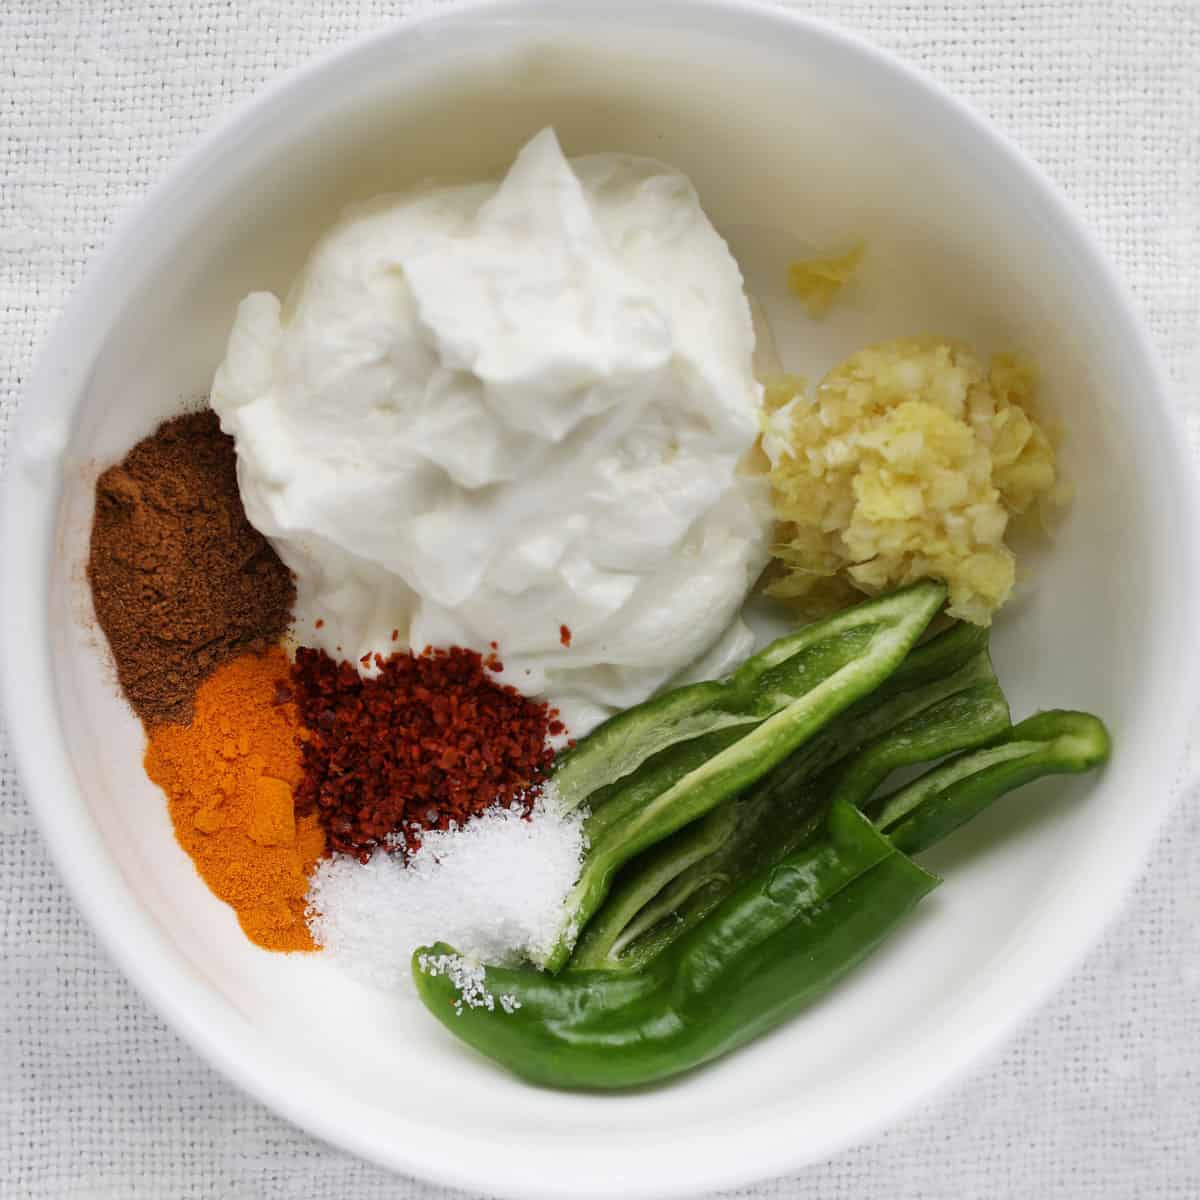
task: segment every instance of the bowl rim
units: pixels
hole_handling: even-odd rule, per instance
[[[158,924],[137,904],[116,863],[90,852],[97,834],[58,733],[60,723],[47,634],[51,570],[64,470],[60,453],[75,406],[55,398],[75,395],[107,322],[90,318],[110,275],[154,253],[154,239],[143,238],[143,223],[154,213],[186,200],[214,165],[230,138],[268,120],[299,91],[311,88],[368,52],[419,36],[453,35],[458,25],[536,21],[557,31],[580,19],[666,21],[673,13],[697,30],[738,38],[748,45],[765,38],[808,38],[849,56],[936,104],[1035,198],[1098,281],[1148,384],[1142,399],[1163,425],[1165,468],[1177,477],[1185,529],[1200,517],[1200,500],[1181,415],[1172,403],[1164,372],[1133,299],[1085,221],[1040,167],[980,114],[923,71],[852,32],[793,10],[769,7],[756,0],[589,0],[461,0],[450,8],[424,11],[354,38],[290,70],[244,100],[206,131],[118,222],[43,344],[13,421],[0,517],[0,545],[7,568],[0,575],[0,693],[19,777],[45,843],[70,894],[108,953],[155,1011],[210,1064],[250,1095],[309,1133],[385,1167],[446,1185],[535,1200],[565,1196],[685,1196],[783,1174],[858,1143],[960,1079],[1000,1046],[1062,984],[1124,904],[1179,786],[1171,765],[1183,761],[1185,727],[1200,698],[1200,672],[1187,682],[1160,748],[1161,778],[1177,781],[1142,799],[1142,819],[1102,898],[1061,914],[1076,936],[1069,945],[1027,951],[1023,975],[1036,981],[1003,1007],[976,994],[971,1024],[956,1014],[958,1055],[950,1066],[926,1066],[915,1083],[857,1123],[798,1151],[784,1126],[742,1140],[749,1153],[677,1160],[647,1179],[549,1179],[535,1161],[498,1179],[494,1163],[464,1151],[480,1142],[450,1140],[432,1147],[420,1135],[429,1131],[397,1117],[397,1134],[384,1145],[346,1119],[308,1105],[277,1061],[254,1055],[255,1030],[181,959]],[[1186,536],[1178,541],[1185,595],[1200,594],[1200,549]],[[61,414],[48,434],[44,412]]]

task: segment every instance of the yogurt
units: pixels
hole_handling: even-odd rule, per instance
[[[350,209],[316,246],[285,302],[266,292],[243,299],[210,398],[236,445],[240,487],[247,514],[297,576],[297,639],[348,660],[407,646],[499,647],[505,682],[555,702],[575,737],[616,709],[637,703],[703,656],[717,673],[748,650],[751,636],[738,619],[744,597],[765,564],[771,516],[764,481],[743,467],[759,429],[761,390],[751,369],[755,340],[740,271],[685,175],[656,161],[609,153],[566,160],[550,128],[527,143],[502,181],[450,186],[429,184]]]

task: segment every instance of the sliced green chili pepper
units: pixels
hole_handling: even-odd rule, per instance
[[[416,951],[412,966],[418,991],[430,1011],[461,1039],[529,1080],[561,1087],[618,1088],[664,1079],[715,1058],[771,1028],[814,999],[871,952],[937,882],[898,847],[925,848],[972,817],[1006,791],[1044,773],[1084,771],[1107,760],[1110,740],[1101,722],[1084,713],[1049,712],[1024,721],[991,746],[961,755],[870,807],[889,836],[844,798],[834,802],[818,837],[750,878],[724,899],[709,916],[638,971],[569,969],[555,978],[532,969],[467,968],[451,947],[439,945]],[[843,774],[860,794],[862,775]]]
[[[589,924],[570,961],[580,967],[634,967],[643,965],[700,920],[746,877],[787,855],[816,832],[832,795],[856,803],[870,795],[890,770],[929,761],[988,742],[1009,727],[1008,707],[985,652],[944,678],[931,680],[878,706],[875,713],[846,714],[818,736],[836,749],[838,743],[871,735],[877,725],[873,717],[886,710],[888,719],[911,713],[853,757],[845,769],[810,779],[803,768],[821,765],[825,757],[809,753],[813,742],[796,756],[806,762],[776,778],[768,778],[628,864],[617,878],[608,899]]]
[[[940,584],[925,582],[875,601],[869,601],[779,639],[741,665],[727,680],[697,683],[667,692],[610,718],[557,760],[554,777],[560,803],[569,812],[663,751],[683,742],[732,727],[744,729],[754,726],[791,704],[800,693],[820,681],[820,664],[808,664],[801,653],[877,624],[897,625],[928,601],[931,615],[919,621],[922,630],[944,599],[945,590]],[[793,671],[797,664],[810,670]],[[809,679],[815,665],[817,678]]]
[[[1105,725],[1092,714],[1056,709],[1035,715],[1015,726],[989,747],[960,755],[867,807],[878,827],[905,853],[914,854],[924,850],[982,811],[1003,794],[1044,775],[1085,772],[1107,762],[1112,746]]]
[[[414,979],[425,1006],[455,1035],[530,1081],[562,1087],[619,1088],[661,1080],[721,1055],[782,1021],[832,984],[876,945],[938,881],[893,849],[857,811],[844,806],[830,814],[828,835],[757,877],[643,972],[567,970],[555,978],[530,969],[487,968],[464,989],[457,953],[443,943],[417,951],[413,961]]]
[[[903,661],[945,599],[945,586],[927,581],[861,605],[781,639],[750,660],[725,683],[692,685],[652,700],[612,719],[577,747],[569,763],[553,777],[560,791],[567,780],[567,804],[587,798],[596,806],[583,825],[589,845],[580,878],[564,903],[563,932],[544,965],[555,972],[566,963],[581,929],[605,899],[616,871],[631,858],[696,820],[776,767],[843,711],[878,687]],[[586,791],[601,778],[615,778],[601,804]],[[585,748],[595,739],[604,750],[607,767]],[[701,737],[704,711],[713,719]]]

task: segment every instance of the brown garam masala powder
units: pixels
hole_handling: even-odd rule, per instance
[[[122,691],[146,726],[189,720],[196,688],[214,669],[249,649],[276,644],[290,623],[295,591],[292,578],[268,542],[246,519],[238,488],[233,440],[221,432],[217,415],[208,409],[170,419],[99,477],[87,572],[98,622],[108,638]]]

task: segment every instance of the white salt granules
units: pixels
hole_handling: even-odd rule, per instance
[[[578,877],[584,845],[581,812],[565,815],[542,797],[527,820],[516,810],[495,806],[458,829],[422,833],[422,846],[406,860],[378,849],[366,865],[343,854],[321,862],[310,881],[308,923],[314,939],[332,959],[361,981],[386,989],[410,985],[410,959],[415,948],[440,941],[449,943],[469,960],[510,965],[526,958],[539,962],[551,951],[560,933],[564,899]]]
[[[521,1001],[511,994],[494,995],[487,990],[485,969],[483,965],[469,961],[460,955],[442,954],[438,955],[422,954],[417,958],[417,965],[422,972],[432,977],[446,975],[459,994],[453,1006],[457,1015],[461,1015],[465,1007],[477,1008],[482,1007],[493,1012],[498,1004],[503,1012],[511,1014],[521,1007]]]

